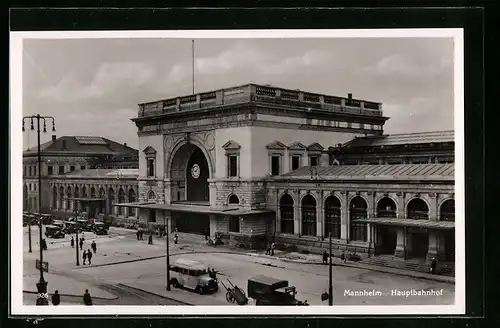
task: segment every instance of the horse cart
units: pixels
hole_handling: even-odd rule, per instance
[[[230,287],[225,285],[224,282],[220,281],[226,290],[226,300],[230,303],[241,305],[245,305],[248,304],[248,299],[245,294],[243,290],[237,286],[233,285],[229,279],[227,279],[228,283],[229,283]]]

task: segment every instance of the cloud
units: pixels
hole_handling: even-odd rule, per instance
[[[261,66],[261,72],[264,74],[285,74],[298,71],[304,68],[316,66],[320,66],[329,56],[325,53],[321,52],[317,50],[311,50],[299,56],[289,57],[284,59],[278,63],[274,64],[270,63]]]
[[[107,97],[121,93],[126,94],[130,91],[148,84],[155,79],[156,72],[153,66],[144,63],[136,62],[117,62],[115,63],[104,63],[99,66],[91,82],[87,85],[70,76],[65,76],[55,85],[41,90],[39,94],[42,98],[54,100],[61,102],[66,102],[96,99]]]
[[[394,78],[400,77],[411,78],[431,78],[442,74],[443,70],[451,67],[451,61],[444,59],[438,62],[433,61],[429,61],[424,64],[422,63],[418,63],[414,58],[400,54],[391,54],[393,55],[386,56],[380,59],[375,65],[364,67],[360,71],[377,76],[391,77]]]

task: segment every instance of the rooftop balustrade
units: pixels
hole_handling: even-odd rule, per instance
[[[278,105],[286,105],[298,110],[309,110],[311,109],[330,112],[374,116],[382,116],[382,104],[380,103],[355,99],[351,98],[331,96],[305,92],[298,90],[291,90],[269,86],[265,86],[252,84],[235,87],[215,91],[139,104],[139,110],[138,117],[150,117],[164,114],[210,108],[233,104],[254,102],[257,103],[270,103]]]

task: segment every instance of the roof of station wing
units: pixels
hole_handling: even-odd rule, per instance
[[[92,136],[63,136],[53,140],[49,141],[40,145],[41,152],[75,153],[101,154],[120,155],[129,154],[132,156],[138,156],[138,150],[117,142],[102,137]],[[24,154],[37,154],[37,148],[36,146],[25,151]]]
[[[375,136],[360,137],[352,140],[343,145],[343,147],[363,147],[386,146],[398,145],[413,144],[424,144],[437,143],[454,142],[454,137],[455,135],[453,130],[449,131],[440,131],[416,133],[394,134]]]
[[[295,171],[285,174],[275,179],[333,179],[331,180],[340,179],[384,180],[391,179],[426,180],[454,180],[454,175],[455,171],[454,164],[402,164],[400,165],[336,165],[324,167],[320,166],[312,167],[303,167]]]
[[[138,178],[138,169],[88,169],[84,170],[69,172],[64,174],[64,176],[69,177],[95,178],[114,178],[118,179],[125,178]]]

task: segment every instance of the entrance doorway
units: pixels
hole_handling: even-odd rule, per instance
[[[178,149],[172,159],[170,170],[170,176],[172,180],[172,197],[171,201],[183,201],[200,202],[205,203],[209,202],[209,185],[208,180],[210,176],[211,169],[207,159],[203,151],[198,146],[188,143]]]
[[[451,231],[447,231],[443,232],[443,236],[445,241],[444,243],[445,251],[444,253],[445,257],[445,261],[454,261],[455,259],[455,232],[456,231],[452,230]]]
[[[376,226],[377,236],[377,241],[376,250],[377,254],[393,254],[396,248],[397,240],[397,230],[393,227],[381,225]]]
[[[411,247],[410,257],[415,258],[425,258],[427,254],[428,250],[429,238],[428,233],[427,233],[423,231],[412,231],[408,233],[412,234],[411,235]]]
[[[179,232],[195,234],[204,235],[207,231],[210,235],[210,223],[209,214],[198,213],[182,212],[172,212],[173,225]]]

